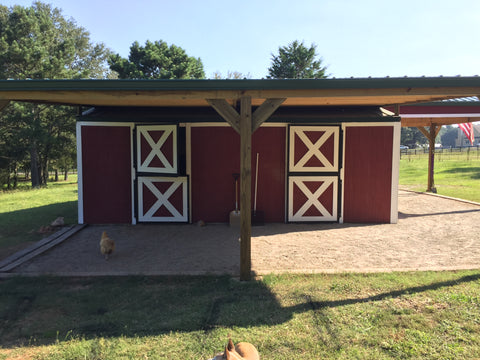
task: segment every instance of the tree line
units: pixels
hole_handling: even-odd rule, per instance
[[[142,45],[135,41],[131,46],[128,59],[116,54],[103,43],[93,43],[87,30],[80,26],[72,19],[66,19],[59,8],[40,2],[35,2],[29,7],[16,6],[8,7],[0,5],[0,79],[149,79],[201,79],[206,77],[201,59],[190,56],[184,49],[161,40],[149,41]],[[32,188],[47,184],[50,169],[63,172],[66,179],[69,170],[76,168],[75,109],[67,106],[12,102],[0,113],[0,187],[16,188],[20,173],[25,174],[31,181]],[[326,69],[317,53],[316,45],[305,46],[303,42],[294,41],[286,46],[279,47],[278,54],[273,54],[267,78],[327,78]],[[250,77],[236,71],[227,72],[226,78],[239,78]],[[213,78],[224,78],[218,71]]]
[[[424,136],[420,130],[415,127],[402,127],[401,132],[401,144],[413,149],[419,146],[424,146],[428,145],[428,139]],[[458,134],[458,128],[450,125],[442,127],[437,137],[436,141],[444,147],[455,147]]]

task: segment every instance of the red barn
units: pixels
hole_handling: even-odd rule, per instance
[[[79,116],[77,126],[79,182],[79,223],[196,222],[229,222],[229,213],[235,208],[235,186],[233,174],[240,174],[240,135],[212,108],[191,107],[187,108],[164,107],[142,108],[96,107]],[[397,221],[397,190],[400,117],[386,115],[379,107],[280,107],[252,134],[251,189],[257,184],[256,198],[253,190],[251,202],[264,215],[265,222],[345,222],[388,223]]]
[[[473,96],[480,94],[480,77],[434,78],[302,79],[274,80],[0,80],[0,111],[12,101],[16,101],[83,106],[92,109],[79,116],[77,127],[79,186],[79,223],[190,222],[200,220],[215,222],[226,222],[235,202],[233,174],[240,173],[239,200],[241,210],[240,223],[240,280],[251,279],[251,216],[252,203],[263,212],[266,221],[297,222],[396,222],[400,127],[400,118],[381,111],[380,106],[393,106],[398,114],[400,105]],[[417,127],[434,123],[422,120]],[[430,133],[435,134],[435,127],[431,126]]]

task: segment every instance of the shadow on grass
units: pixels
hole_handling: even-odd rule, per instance
[[[314,301],[310,298],[307,297],[309,305],[315,310],[326,308],[338,307],[362,303],[380,301],[391,298],[397,298],[404,295],[408,295],[420,293],[433,290],[437,290],[442,288],[454,286],[462,283],[466,283],[476,281],[480,279],[480,274],[464,276],[458,279],[434,283],[432,284],[414,287],[382,293],[377,295],[361,298],[346,299],[335,301]],[[299,310],[303,310],[305,305],[300,305]]]
[[[339,307],[361,303],[374,302],[409,294],[414,294],[480,280],[480,275],[469,275],[452,280],[387,292],[367,297],[342,299],[330,301],[319,301],[310,294],[295,293],[294,300],[300,302],[292,306],[282,306],[275,295],[265,282],[255,282],[241,283],[227,276],[217,277],[121,277],[86,278],[11,278],[0,281],[0,318],[2,325],[0,329],[0,346],[20,345],[35,339],[37,343],[50,344],[76,337],[88,339],[100,336],[107,337],[119,337],[153,336],[173,332],[186,332],[199,331],[207,333],[216,329],[236,327],[271,326],[286,323],[296,313]]]
[[[44,226],[48,225],[58,217],[63,215],[66,224],[72,224],[77,222],[77,201],[70,201],[68,202],[59,203],[32,208],[4,213],[0,213],[0,247],[9,246],[25,241],[33,241],[41,239],[43,236],[36,233],[40,226]]]
[[[448,169],[436,171],[438,175],[439,174],[445,173],[446,174],[461,174],[462,176],[466,176],[463,174],[467,173],[471,175],[468,176],[472,179],[480,179],[480,167],[458,167],[456,168]]]

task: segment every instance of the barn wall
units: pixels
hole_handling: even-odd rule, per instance
[[[191,132],[191,155],[192,221],[202,220],[208,222],[229,222],[229,212],[235,208],[235,190],[233,173],[240,173],[240,137],[231,127],[193,126]],[[261,127],[254,133],[252,141],[252,207],[253,203],[256,157],[259,152],[259,166],[257,210],[263,211],[267,222],[283,222],[285,218],[285,159],[286,127]]]
[[[131,129],[130,125],[108,126],[83,126],[79,124],[80,130],[81,160],[81,171],[79,185],[80,196],[79,197],[79,222],[92,224],[101,223],[132,223],[132,196]]]
[[[392,169],[394,126],[346,126],[344,135],[345,139],[344,154],[344,179],[343,218],[344,222],[359,223],[389,223],[391,219],[392,193]]]

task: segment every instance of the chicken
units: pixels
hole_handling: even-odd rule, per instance
[[[103,255],[104,255],[106,260],[108,260],[108,256],[114,252],[115,248],[115,244],[114,240],[109,237],[105,231],[102,234],[100,242],[100,250]]]

